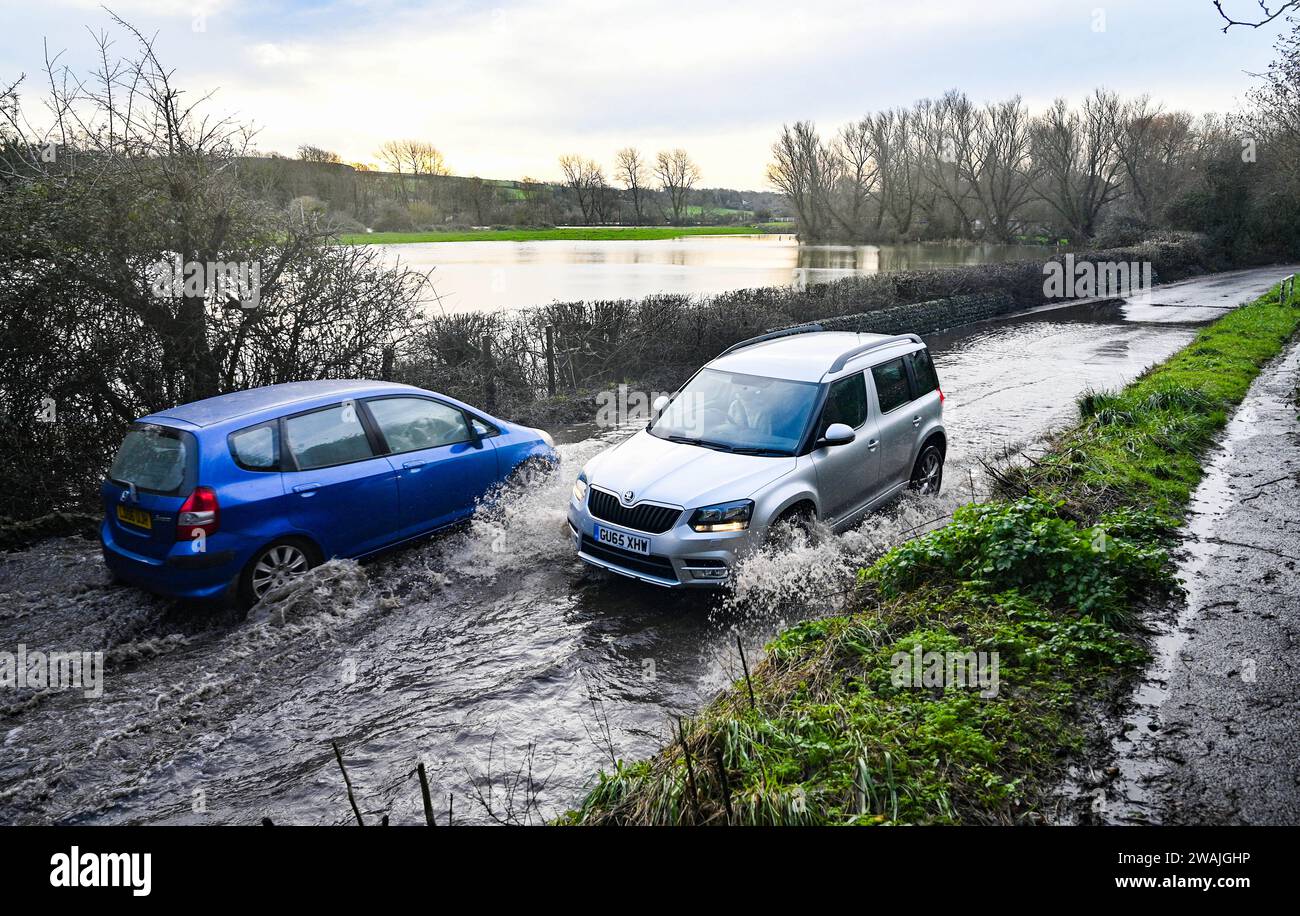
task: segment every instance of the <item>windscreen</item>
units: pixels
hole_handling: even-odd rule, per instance
[[[650,432],[657,437],[727,450],[789,455],[797,450],[817,400],[820,386],[816,383],[784,380],[704,368],[683,388],[660,418],[653,423]]]

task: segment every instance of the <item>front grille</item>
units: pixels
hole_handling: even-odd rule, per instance
[[[628,528],[654,534],[661,534],[673,527],[681,513],[680,509],[648,504],[643,504],[632,507],[624,507],[614,495],[592,487],[589,494],[588,506],[592,516]]]
[[[581,539],[581,550],[593,557],[633,571],[673,581],[678,581],[676,573],[670,560],[665,557],[652,555],[641,555],[596,542],[591,536],[584,534]]]

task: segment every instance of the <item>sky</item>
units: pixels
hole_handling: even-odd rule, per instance
[[[500,178],[558,179],[558,156],[578,152],[611,167],[616,150],[632,144],[647,153],[680,146],[692,154],[703,172],[701,186],[764,190],[769,150],[783,123],[812,118],[826,133],[867,113],[960,88],[979,103],[1019,94],[1036,110],[1059,96],[1077,100],[1099,85],[1198,113],[1236,109],[1269,61],[1280,25],[1224,32],[1210,0],[830,0],[795,3],[766,0],[504,0],[441,2],[410,0],[102,0],[113,11],[156,39],[156,50],[179,86],[198,96],[215,90],[210,109],[254,125],[259,150],[292,154],[304,142],[336,151],[347,161],[376,162],[379,144],[394,138],[424,139],[440,147],[453,174]],[[96,0],[0,0],[0,83],[26,73],[24,109],[39,103],[45,47],[80,73],[94,67],[93,32],[107,31],[125,55],[130,43]],[[1255,0],[1225,0],[1225,9],[1249,15]]]

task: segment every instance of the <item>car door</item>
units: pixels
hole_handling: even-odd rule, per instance
[[[880,442],[880,474],[884,488],[888,489],[910,478],[913,444],[919,423],[907,408],[913,397],[904,358],[900,356],[872,367],[870,371],[878,406],[877,425]]]
[[[854,441],[845,445],[816,447],[810,455],[816,469],[822,516],[830,522],[838,524],[846,521],[869,502],[878,490],[879,468],[879,444],[874,418],[869,415],[866,385],[863,372],[858,372],[830,384],[817,429],[817,438],[821,437],[832,423],[843,423],[854,429],[856,434]]]
[[[930,429],[942,419],[942,398],[938,376],[929,350],[924,348],[907,355],[914,395],[910,408],[919,435]],[[914,441],[914,447],[920,444]]]
[[[471,514],[477,501],[500,479],[495,444],[471,430],[467,416],[458,407],[432,398],[413,396],[392,396],[366,400],[366,406],[389,453],[389,463],[397,475],[403,531],[411,535],[446,525]]]
[[[326,556],[352,557],[367,553],[397,539],[400,526],[397,476],[386,457],[378,453],[375,437],[366,429],[356,401],[345,402],[283,418],[282,427],[287,466],[283,478],[292,523],[310,534],[321,546]]]

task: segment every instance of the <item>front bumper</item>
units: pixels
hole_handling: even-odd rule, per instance
[[[734,564],[751,543],[750,531],[704,534],[693,531],[687,524],[688,513],[684,512],[673,527],[660,535],[641,531],[592,517],[585,502],[580,504],[571,499],[568,512],[568,532],[580,559],[592,566],[647,583],[669,588],[717,588],[728,584]],[[594,529],[597,524],[613,529],[627,532],[650,539],[650,555],[642,555],[596,542]]]

